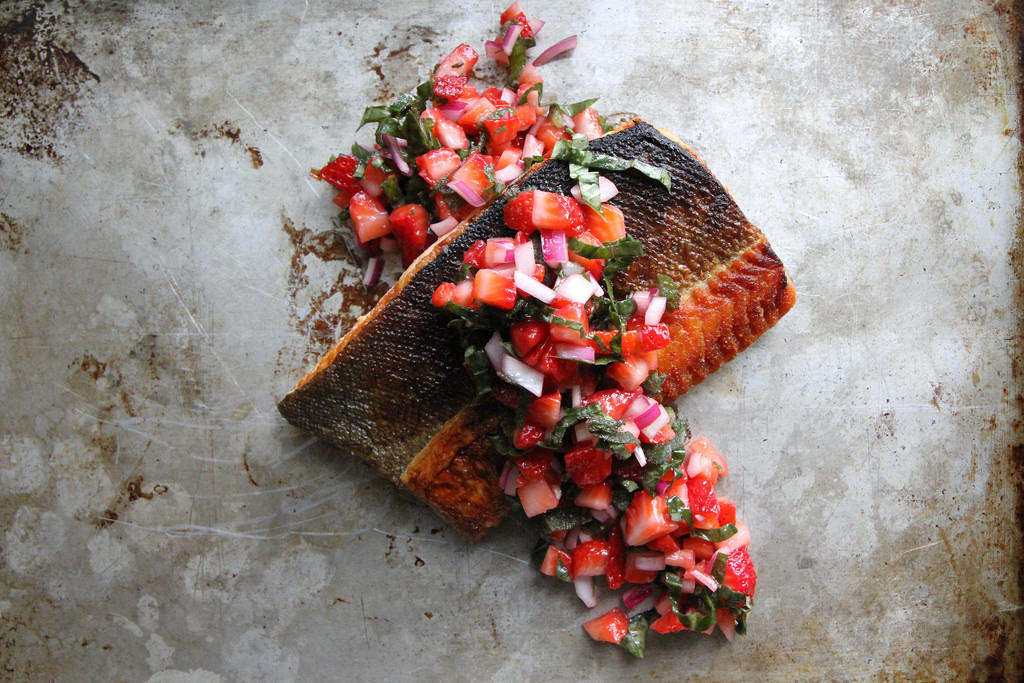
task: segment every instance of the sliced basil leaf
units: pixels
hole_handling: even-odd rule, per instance
[[[539,521],[547,534],[556,531],[568,530],[582,525],[593,519],[589,511],[583,508],[579,508],[573,507],[558,508],[539,517]]]
[[[517,106],[525,104],[529,102],[528,96],[531,92],[536,91],[538,95],[537,103],[539,102],[543,92],[543,82],[538,82],[526,90],[525,90],[516,103]]]
[[[506,79],[506,84],[510,87],[515,87],[518,83],[518,79],[521,75],[526,64],[527,58],[526,51],[527,45],[525,40],[521,38],[517,38],[509,56],[508,75]]]
[[[368,123],[378,123],[391,117],[387,106],[380,105],[376,105],[365,108],[363,115],[356,130],[358,130]]]
[[[702,614],[698,612],[690,612],[677,615],[683,626],[695,632],[702,632],[708,630],[715,622],[716,616],[714,613],[708,614]]]
[[[565,565],[560,554],[557,559],[555,573],[555,577],[566,582],[571,582],[572,578],[569,571]]]
[[[720,584],[723,582],[727,566],[727,557],[725,553],[718,553],[715,558],[715,563],[712,569],[712,577]],[[729,526],[734,526],[730,524]]]
[[[667,303],[667,310],[677,310],[680,305],[680,293],[678,285],[672,278],[663,274],[657,275],[658,285],[658,289],[659,295],[666,297]]]
[[[666,501],[669,512],[670,520],[677,522],[685,522],[692,530],[693,518],[693,513],[679,497],[675,496],[671,496]]]
[[[574,237],[570,237],[568,246],[572,251],[585,258],[592,259],[609,259],[639,256],[643,254],[643,244],[635,238],[628,235],[616,241],[605,243],[601,245],[594,245],[583,242]]]
[[[660,392],[667,375],[666,375],[656,370],[649,375],[642,385],[642,389],[647,396],[655,396]]]
[[[619,645],[638,658],[644,658],[646,637],[649,630],[650,623],[650,619],[647,613],[639,613],[630,618],[626,634],[619,643]]]
[[[736,534],[738,530],[734,524],[730,523],[718,528],[704,529],[693,528],[689,521],[688,523],[691,527],[691,535],[705,539],[714,543],[718,543],[723,541]]]
[[[716,593],[719,605],[724,608],[749,610],[751,601],[749,595],[722,585]]]
[[[489,359],[483,349],[472,346],[468,346],[465,351],[464,356],[464,360],[466,365],[472,374],[476,383],[476,395],[481,396],[489,393],[492,385],[491,378],[491,367]]]

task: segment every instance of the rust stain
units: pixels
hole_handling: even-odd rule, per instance
[[[0,247],[12,252],[29,253],[23,242],[25,232],[25,228],[17,221],[5,213],[0,213]]]
[[[254,145],[246,143],[242,137],[241,128],[226,119],[224,122],[205,126],[199,129],[190,132],[190,136],[197,144],[197,151],[201,158],[205,158],[206,152],[203,141],[210,139],[220,139],[227,140],[231,146],[240,145],[248,155],[254,169],[259,169],[264,163],[261,151]],[[176,127],[180,129],[188,126],[179,121]]]
[[[248,460],[248,449],[243,454],[243,466],[247,475],[249,482],[255,487],[259,487],[259,484],[255,480],[251,472]]]
[[[100,78],[72,51],[58,44],[69,39],[66,28],[53,17],[32,6],[19,17],[0,27],[0,148],[12,150],[26,157],[39,160],[58,160],[62,157],[56,141],[59,130],[74,122],[81,95],[92,82],[100,83]]]
[[[288,295],[295,304],[292,308],[292,324],[294,329],[308,341],[302,360],[308,363],[325,353],[336,341],[336,331],[350,328],[361,313],[369,309],[387,289],[387,284],[379,283],[370,289],[357,282],[348,285],[344,281],[344,273],[339,273],[333,282],[315,284],[317,292],[309,297],[308,310],[302,314],[297,302],[311,285],[307,270],[307,259],[315,258],[325,262],[342,261],[355,265],[356,260],[338,229],[315,232],[306,227],[298,228],[290,218],[283,217],[282,227],[293,245],[287,284]],[[325,311],[325,302],[336,295],[341,295],[344,305],[336,312]]]

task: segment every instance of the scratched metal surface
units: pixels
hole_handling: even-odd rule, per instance
[[[72,679],[87,671],[106,680],[506,680],[715,679],[719,680],[1018,679],[1023,676],[1021,603],[1020,163],[1019,20],[1008,1],[720,2],[526,5],[547,22],[541,43],[580,33],[575,55],[544,67],[548,95],[567,102],[598,94],[604,114],[637,113],[687,140],[768,235],[799,289],[797,307],[744,355],[681,400],[679,410],[729,457],[734,471],[722,485],[752,529],[760,581],[749,635],[730,646],[719,637],[653,638],[644,662],[587,641],[579,626],[587,613],[567,587],[534,574],[525,563],[532,540],[512,521],[479,544],[468,544],[352,457],[343,457],[284,423],[274,405],[311,362],[382,290],[361,291],[358,265],[333,241],[330,193],[306,179],[306,170],[349,145],[362,108],[414,85],[441,54],[462,40],[481,47],[502,7],[408,0],[399,12],[371,3],[85,3],[5,2],[0,9],[0,606],[5,677]]]

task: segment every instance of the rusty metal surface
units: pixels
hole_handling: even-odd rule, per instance
[[[579,32],[575,54],[544,67],[546,93],[563,102],[600,94],[603,114],[637,113],[689,143],[772,242],[797,284],[798,305],[774,330],[677,404],[682,414],[729,457],[733,472],[722,486],[752,530],[760,583],[749,635],[730,645],[719,637],[653,638],[643,662],[590,642],[578,626],[587,614],[571,591],[527,567],[531,537],[513,521],[479,544],[468,544],[360,462],[336,453],[283,423],[274,404],[320,352],[384,290],[360,287],[361,267],[333,234],[330,195],[305,177],[308,169],[349,145],[363,107],[414,86],[443,51],[492,38],[499,5],[463,12],[455,4],[411,0],[398,12],[375,3],[4,3],[0,8],[0,618],[2,675],[11,678],[183,681],[286,680],[535,680],[726,680],[1019,679],[1024,676],[1021,553],[1021,95],[1019,11],[1010,3],[983,1],[733,3],[707,0],[601,6],[556,2],[526,9],[545,18],[548,42]]]

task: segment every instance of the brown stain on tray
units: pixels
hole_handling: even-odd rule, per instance
[[[40,160],[57,160],[62,157],[58,140],[63,129],[75,121],[81,95],[93,83],[98,84],[101,80],[74,51],[61,45],[72,41],[67,28],[54,17],[33,6],[17,18],[0,27],[0,148],[12,150],[28,158]]]

